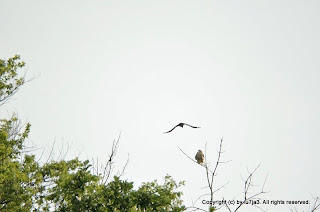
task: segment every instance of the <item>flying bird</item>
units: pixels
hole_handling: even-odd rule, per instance
[[[173,131],[176,127],[182,127],[182,129],[184,125],[194,128],[199,128],[201,127],[192,126],[188,124],[184,123],[179,123],[179,124],[175,126],[175,127],[170,130],[166,132],[163,133],[169,133]]]
[[[204,155],[202,151],[200,150],[198,150],[197,155],[196,153],[195,158],[198,164],[203,164],[204,162]]]

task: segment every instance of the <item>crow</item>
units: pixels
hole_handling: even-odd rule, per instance
[[[173,131],[176,127],[182,127],[182,129],[184,125],[186,125],[193,128],[201,128],[199,127],[191,126],[191,125],[184,123],[179,123],[179,124],[175,126],[175,127],[170,130],[166,132],[163,133],[169,133]]]

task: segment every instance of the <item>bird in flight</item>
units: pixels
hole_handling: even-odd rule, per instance
[[[198,150],[197,155],[196,153],[195,158],[198,164],[203,164],[204,162],[204,155],[202,151],[200,150]]]
[[[182,127],[182,129],[184,125],[194,128],[199,128],[201,127],[192,126],[188,124],[184,123],[179,123],[179,124],[175,126],[175,127],[170,130],[166,132],[163,133],[169,133],[173,131],[176,127]]]

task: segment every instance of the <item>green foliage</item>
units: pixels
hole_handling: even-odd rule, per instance
[[[213,212],[216,211],[216,208],[211,206],[209,208],[209,212]]]
[[[170,176],[166,176],[164,185],[159,185],[156,180],[150,183],[145,183],[137,190],[133,190],[133,182],[122,180],[115,175],[113,180],[106,185],[102,184],[98,184],[99,178],[91,174],[88,170],[88,161],[82,162],[76,159],[67,162],[63,161],[48,164],[43,167],[42,173],[46,183],[51,182],[51,188],[47,185],[42,195],[48,194],[38,202],[39,207],[36,210],[49,210],[49,208],[59,211],[101,211],[112,212],[117,211],[122,212],[145,211],[168,211],[177,212],[185,210],[180,199],[181,193],[173,191],[183,184],[182,182],[177,185]]]
[[[182,193],[175,190],[183,185],[183,181],[177,184],[170,176],[166,176],[164,184],[160,184],[156,181],[144,183],[136,190],[133,189],[133,182],[129,182],[125,180],[121,180],[120,177],[114,176],[113,180],[107,184],[100,183],[102,176],[93,174],[91,168],[89,161],[82,161],[77,158],[70,160],[51,161],[44,164],[39,164],[34,155],[29,154],[25,149],[24,144],[29,135],[31,125],[28,122],[23,128],[15,114],[8,120],[4,119],[0,120],[0,212],[7,212],[16,211],[20,212],[29,211],[86,211],[117,212],[168,211],[177,212],[185,209],[180,198]],[[17,73],[18,69],[24,66],[24,62],[19,62],[20,56],[15,56],[7,61],[0,59],[0,106],[15,93],[24,82],[24,78],[19,78]]]
[[[90,209],[90,197],[94,192],[94,188],[97,187],[98,177],[91,174],[89,168],[90,168],[89,161],[80,162],[78,158],[68,161],[62,160],[58,162],[54,161],[46,164],[39,168],[39,173],[43,180],[39,195],[40,197],[37,201],[38,209],[50,208],[49,205],[54,205],[53,208],[59,211],[84,211]]]
[[[0,211],[29,211],[32,206],[32,198],[35,193],[36,189],[35,189],[37,180],[35,174],[38,168],[38,166],[34,159],[34,156],[26,155],[21,159],[21,155],[23,150],[23,141],[27,138],[30,128],[30,124],[27,124],[23,132],[19,133],[17,128],[19,126],[17,117],[13,116],[10,120],[1,120],[0,135]]]
[[[151,211],[182,211],[185,209],[183,205],[181,208],[182,203],[180,199],[182,192],[174,192],[174,190],[185,184],[181,181],[178,185],[170,176],[166,175],[164,185],[159,185],[156,180],[152,182],[144,183],[137,191],[133,192],[133,195],[138,208],[142,210]]]
[[[19,55],[15,55],[14,57],[8,59],[7,61],[5,60],[0,59],[0,105],[4,104],[24,83],[25,82],[24,77],[19,77],[18,74],[18,70],[26,65],[23,61],[20,61],[20,57]]]
[[[107,209],[107,211],[112,211],[115,209],[122,211],[129,211],[134,205],[131,195],[131,191],[133,187],[133,183],[125,181],[120,180],[120,178],[115,176],[113,181],[108,184],[103,188],[101,193],[104,199],[102,202]]]

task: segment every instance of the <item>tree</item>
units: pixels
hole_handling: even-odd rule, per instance
[[[10,99],[11,96],[14,95],[25,82],[25,79],[24,74],[21,78],[18,73],[18,72],[21,68],[25,66],[25,63],[22,61],[20,61],[20,57],[19,55],[15,55],[14,57],[7,59],[9,60],[4,60],[0,59],[0,106]]]
[[[113,168],[113,163],[119,143],[119,139],[113,142],[111,153],[106,164],[102,167],[102,172],[97,169],[92,168],[92,164],[88,160],[82,161],[76,158],[67,161],[63,158],[49,161],[41,165],[32,153],[25,145],[25,141],[28,137],[31,126],[29,123],[22,125],[15,113],[9,120],[5,119],[0,120],[0,211],[74,211],[104,211],[108,212],[123,211],[170,211],[174,212],[183,211],[184,207],[180,198],[182,193],[176,191],[184,182],[177,183],[169,176],[165,176],[165,181],[163,185],[159,184],[155,181],[145,183],[136,190],[133,189],[133,182],[129,182],[121,179],[124,170],[119,174],[114,176],[112,181],[109,181]],[[0,60],[0,106],[9,100],[11,96],[15,94],[25,82],[24,76],[20,77],[18,72],[25,64],[18,55],[6,60]]]
[[[30,211],[32,204],[32,198],[35,194],[37,185],[40,181],[37,174],[38,165],[35,161],[35,157],[31,155],[23,155],[23,144],[28,135],[30,128],[30,124],[27,124],[22,134],[17,131],[19,126],[17,117],[13,116],[10,120],[1,120],[0,135],[0,211]]]

